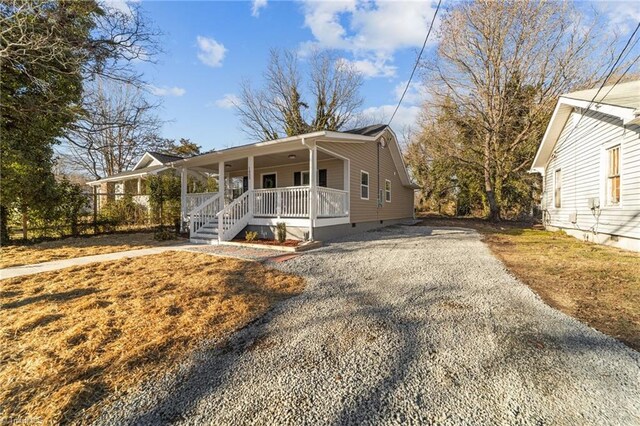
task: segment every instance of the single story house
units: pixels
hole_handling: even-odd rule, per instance
[[[149,197],[146,191],[145,181],[150,176],[165,172],[176,172],[167,165],[173,161],[181,160],[183,157],[156,152],[146,152],[131,170],[119,173],[86,183],[91,186],[97,195],[99,208],[104,205],[109,201],[117,200],[126,194],[132,195],[133,201],[147,207],[149,206]]]
[[[182,211],[184,228],[189,230],[191,241],[213,244],[243,236],[245,230],[255,230],[263,238],[272,238],[278,223],[286,223],[288,238],[296,239],[323,240],[401,222],[414,217],[414,185],[410,179],[395,134],[387,125],[376,125],[345,131],[320,131],[225,149],[171,162],[168,166],[179,169],[182,179]],[[186,179],[191,170],[216,175],[218,179],[218,191],[211,193],[189,193]]]
[[[543,176],[543,190],[542,205],[545,228],[553,230],[561,230],[577,238],[632,250],[640,251],[640,80],[595,89],[584,90],[566,94],[560,97],[536,155],[531,170]]]

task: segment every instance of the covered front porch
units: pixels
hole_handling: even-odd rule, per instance
[[[214,243],[232,239],[247,226],[272,226],[283,221],[288,226],[308,229],[303,237],[313,241],[313,228],[348,223],[350,198],[349,183],[349,160],[318,146],[314,142],[298,141],[271,146],[255,147],[243,154],[243,147],[233,148],[218,153],[206,154],[174,165],[180,169],[182,178],[182,202],[183,230],[188,230],[192,239]],[[190,170],[206,171],[217,178],[219,191],[206,193],[188,193],[187,178]]]

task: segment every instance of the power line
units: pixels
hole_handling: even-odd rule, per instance
[[[568,141],[580,124],[586,113],[594,103],[598,95],[617,67],[619,61],[620,61],[632,40],[640,28],[640,21],[633,32],[630,36],[622,50],[611,67],[611,68],[601,83],[598,89],[585,109],[583,109],[579,119],[575,125],[564,140]],[[577,163],[577,143],[573,143],[573,188],[574,208],[577,212]],[[635,62],[636,58],[631,64],[611,87],[599,102],[602,102],[618,83]]]
[[[414,65],[413,69],[407,82],[406,86],[392,115],[388,122],[387,126],[389,126],[394,118],[407,92],[411,82],[426,46],[429,37],[431,32],[438,12],[441,4],[441,0],[439,0],[435,11],[431,21],[430,26],[419,54]]]

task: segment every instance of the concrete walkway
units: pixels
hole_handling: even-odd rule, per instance
[[[131,258],[161,253],[166,251],[175,250],[197,252],[218,256],[235,258],[246,260],[262,262],[274,258],[281,256],[286,253],[266,248],[262,249],[238,247],[219,245],[207,245],[199,244],[182,243],[174,245],[124,251],[103,254],[87,256],[51,261],[37,264],[23,265],[0,269],[0,279],[5,279],[58,270],[71,267],[84,265],[92,263],[111,261],[126,258]]]
[[[132,250],[111,253],[51,261],[37,264],[23,265],[0,269],[0,279],[12,278],[22,276],[57,270],[75,266],[79,266],[92,263],[110,261],[125,258],[130,258],[160,253],[171,250],[183,250],[192,248],[196,245],[186,244],[158,247]]]

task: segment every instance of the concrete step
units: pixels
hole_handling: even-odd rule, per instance
[[[219,243],[218,238],[210,238],[195,236],[191,236],[190,238],[190,242],[196,244],[197,244],[218,245]]]

